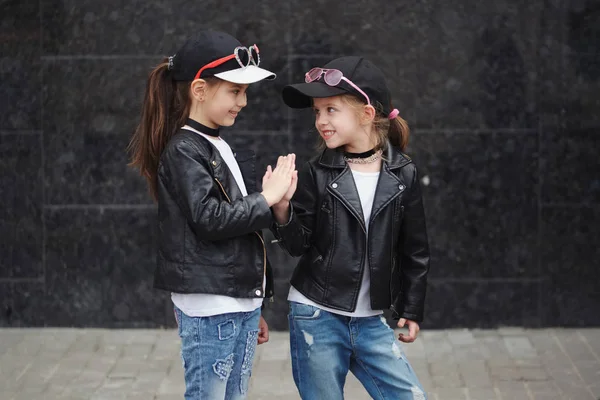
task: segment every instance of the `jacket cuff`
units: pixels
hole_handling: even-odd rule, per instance
[[[412,305],[406,305],[401,308],[401,314],[400,312],[401,318],[412,320],[417,322],[421,322],[423,319],[423,311],[422,307],[420,307]]]
[[[273,221],[274,221],[271,227],[271,230],[274,235],[276,239],[274,242],[279,242],[283,241],[283,237],[281,231],[283,231],[292,223],[294,216],[294,211],[292,203],[290,202],[289,216],[288,221],[284,224],[280,224],[278,223],[273,214]]]
[[[421,322],[423,319],[423,308],[416,305],[405,305],[401,299],[399,299],[391,306],[392,316],[395,320],[403,318],[417,322]]]
[[[288,221],[284,224],[279,224],[276,220],[275,223],[276,228],[284,228],[288,226],[292,221],[293,217],[293,206],[291,202],[289,204],[290,209],[289,210],[289,216]]]

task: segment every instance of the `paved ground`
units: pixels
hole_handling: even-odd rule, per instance
[[[499,329],[490,331],[466,330],[424,331],[416,343],[404,348],[426,389],[430,399],[441,400],[517,400],[552,399],[595,400],[600,398],[600,329],[546,330]],[[179,354],[179,340],[174,330],[0,329],[0,400],[35,399],[161,399],[182,399],[183,387],[182,369]],[[292,378],[286,333],[272,333],[271,342],[260,347],[257,355],[249,399],[298,399]],[[369,399],[354,377],[349,376],[346,387],[347,399]]]

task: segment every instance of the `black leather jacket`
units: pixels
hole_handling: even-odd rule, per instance
[[[206,139],[192,131],[181,129],[169,142],[161,156],[158,174],[158,197],[159,245],[154,283],[155,288],[181,293],[203,293],[225,295],[238,298],[255,298],[266,297],[262,289],[265,272],[267,277],[266,296],[273,297],[273,281],[271,268],[268,262],[261,230],[272,226],[273,220],[271,211],[264,197],[257,191],[254,154],[250,152],[236,152],[236,158],[243,176],[248,196],[243,196],[234,178],[218,150]]]
[[[301,256],[291,280],[292,285],[307,297],[319,304],[335,309],[350,312],[355,310],[366,256],[371,274],[370,300],[372,309],[391,309],[397,319],[401,317],[417,321],[422,321],[430,256],[420,186],[416,168],[411,159],[392,146],[388,146],[384,154],[384,160],[376,190],[367,237],[360,199],[351,172],[340,151],[327,149],[318,157],[307,163],[299,173],[297,190],[292,201],[292,210],[289,223],[274,229],[274,233],[284,248],[293,256]]]

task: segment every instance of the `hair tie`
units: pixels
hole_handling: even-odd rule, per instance
[[[399,114],[399,110],[398,109],[393,109],[390,113],[389,112],[388,119],[392,120],[396,118]]]
[[[169,56],[168,59],[168,70],[172,70],[174,66],[174,56]]]

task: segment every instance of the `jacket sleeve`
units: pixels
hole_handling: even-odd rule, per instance
[[[427,276],[429,269],[430,255],[422,196],[417,170],[412,166],[412,181],[404,205],[404,210],[399,242],[398,255],[400,261],[402,281],[402,296],[397,300],[402,303],[394,305],[402,318],[418,321],[423,320],[427,281]]]
[[[312,171],[309,163],[306,163],[299,172],[297,189],[290,204],[290,216],[288,221],[285,225],[274,224],[272,228],[273,233],[278,240],[281,246],[292,256],[301,256],[311,247],[312,233],[313,232],[317,214],[316,210],[318,198],[318,192]]]
[[[269,227],[273,221],[271,212],[265,198],[259,193],[252,193],[231,203],[223,201],[211,194],[216,183],[205,162],[202,161],[200,151],[190,144],[182,141],[167,147],[163,155],[159,169],[159,182],[175,200],[199,239],[212,241],[225,239],[257,231]]]

